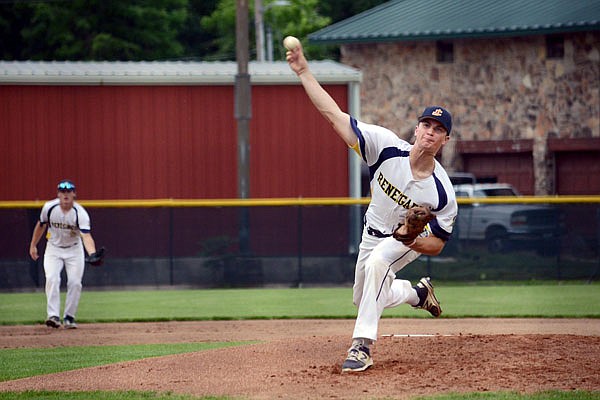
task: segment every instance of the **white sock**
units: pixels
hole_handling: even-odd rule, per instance
[[[412,306],[416,306],[419,304],[420,300],[420,299],[417,293],[416,289],[412,288],[407,298],[407,303],[411,305]]]
[[[372,344],[372,340],[365,338],[353,338],[352,346],[354,347],[355,345],[370,348],[368,347]]]

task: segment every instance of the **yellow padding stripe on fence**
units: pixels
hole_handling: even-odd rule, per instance
[[[161,207],[249,207],[272,206],[327,206],[350,205],[367,205],[371,198],[350,198],[337,197],[333,198],[274,198],[252,199],[142,199],[120,200],[82,200],[78,202],[86,207],[109,208],[138,208]],[[600,196],[521,196],[517,197],[457,198],[458,204],[510,204],[539,203],[547,204],[552,203],[556,204],[577,203],[600,203]],[[41,208],[45,201],[38,200],[34,201],[0,201],[0,208],[7,209]]]
[[[264,199],[154,199],[122,200],[82,200],[77,202],[87,207],[110,208],[136,208],[159,207],[246,207],[269,206],[328,206],[362,204],[368,204],[370,198],[266,198]],[[43,206],[44,201],[1,201],[0,208],[37,208]]]
[[[459,204],[537,204],[550,204],[585,203],[600,203],[600,196],[517,196],[519,197],[511,196],[494,196],[496,197],[478,198],[464,198],[460,197],[456,199]]]

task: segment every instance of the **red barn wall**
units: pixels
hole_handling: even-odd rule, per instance
[[[0,163],[0,200],[43,200],[53,197],[56,183],[62,178],[70,178],[77,184],[79,197],[87,199],[216,198],[237,198],[237,125],[234,116],[234,86],[76,86],[0,85],[0,143],[3,153]],[[300,85],[264,86],[252,87],[252,119],[250,125],[250,197],[293,197],[348,196],[347,152],[345,146],[328,124],[312,107]],[[326,88],[341,105],[347,105],[347,86],[331,85]]]
[[[323,197],[348,196],[349,191],[348,174],[348,148],[314,107],[301,86],[261,86],[253,89],[252,97],[253,107],[253,118],[251,122],[251,197]],[[341,106],[347,104],[347,87],[341,85],[326,88]]]

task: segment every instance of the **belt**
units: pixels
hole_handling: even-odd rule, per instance
[[[72,247],[78,245],[78,243],[76,243],[71,245],[65,246],[56,246],[63,249],[64,249]]]
[[[379,238],[384,238],[392,236],[392,234],[385,234],[376,229],[366,226],[367,232],[370,235]]]

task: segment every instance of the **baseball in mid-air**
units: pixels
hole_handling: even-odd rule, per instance
[[[284,38],[283,43],[284,47],[288,50],[292,50],[300,46],[300,40],[293,36],[288,36]]]

